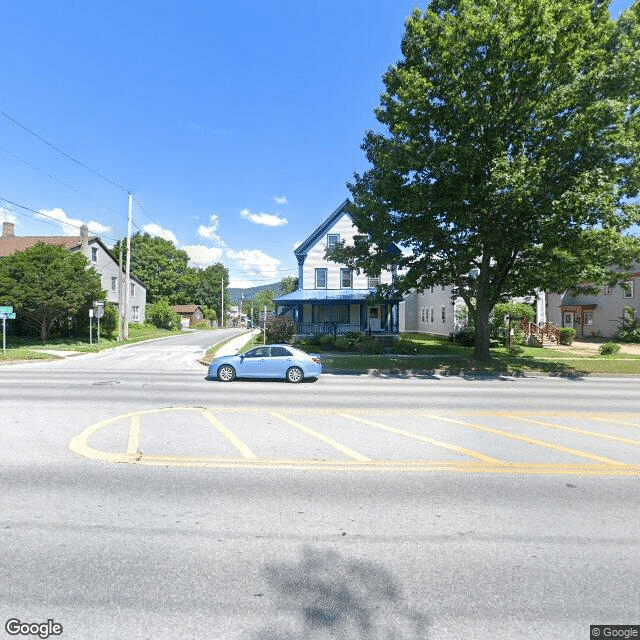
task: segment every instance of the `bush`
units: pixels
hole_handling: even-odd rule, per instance
[[[272,316],[267,320],[265,329],[266,337],[268,343],[290,343],[296,331],[296,324],[294,320],[286,316]]]
[[[401,338],[394,342],[393,347],[393,352],[397,354],[410,355],[419,353],[419,349],[417,345],[412,341],[406,338]]]
[[[469,327],[465,327],[454,334],[454,340],[459,344],[466,347],[471,347],[475,346],[475,332],[473,328]]]
[[[333,336],[329,334],[319,334],[317,341],[318,345],[324,350],[328,351],[334,348],[335,344]]]
[[[559,341],[561,345],[570,346],[572,343],[576,335],[576,329],[572,328],[559,328],[560,337]]]
[[[166,299],[161,299],[148,306],[146,313],[146,321],[154,326],[158,328],[176,330],[181,329],[181,317],[174,311],[169,303]]]
[[[620,345],[614,342],[606,342],[599,346],[599,351],[601,355],[608,355],[617,353],[620,349]]]
[[[382,354],[383,349],[381,344],[374,340],[370,338],[365,338],[359,342],[356,346],[356,350],[361,353],[371,355],[378,355]]]

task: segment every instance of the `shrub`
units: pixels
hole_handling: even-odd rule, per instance
[[[576,329],[572,328],[568,328],[559,328],[560,337],[559,341],[561,345],[570,346],[572,343],[576,335]]]
[[[322,347],[325,350],[331,350],[335,344],[333,336],[329,334],[319,334],[318,341],[318,345]]]
[[[370,338],[365,338],[357,344],[356,348],[358,352],[371,355],[380,355],[383,350],[381,344],[374,340]]]
[[[601,355],[608,355],[617,353],[620,349],[620,345],[614,342],[606,342],[599,346],[599,351]]]
[[[101,331],[104,336],[109,339],[113,339],[117,333],[118,323],[118,311],[113,303],[107,302],[104,308],[105,312],[100,325]]]
[[[341,335],[336,338],[335,343],[335,348],[340,351],[348,351],[351,349],[351,345],[349,341],[345,335]]]
[[[166,329],[176,330],[181,328],[181,317],[174,311],[169,303],[166,299],[161,299],[148,306],[146,313],[146,321],[156,327]]]
[[[417,345],[412,341],[406,338],[401,338],[394,342],[392,349],[394,353],[408,355],[415,354],[419,353],[419,349]]]
[[[289,343],[292,339],[296,331],[296,324],[294,320],[286,316],[272,316],[267,321],[265,330],[267,342],[270,343]]]
[[[475,346],[475,331],[470,327],[466,327],[459,330],[454,336],[454,340],[459,344],[463,346],[470,347]]]

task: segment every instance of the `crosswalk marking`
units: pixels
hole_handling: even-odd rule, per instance
[[[245,443],[226,427],[208,410],[203,410],[202,414],[226,439],[242,454],[245,459],[253,460],[258,459],[258,456],[254,453],[251,450]]]

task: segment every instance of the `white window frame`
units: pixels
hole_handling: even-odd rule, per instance
[[[98,260],[98,248],[96,247],[91,247],[91,261],[93,262],[97,262]]]
[[[622,284],[623,295],[623,299],[633,299],[634,295],[634,281],[630,280]]]
[[[353,289],[353,274],[352,270],[344,268],[340,268],[340,289]],[[348,284],[345,285],[345,276],[348,276]]]
[[[139,306],[133,306],[132,309],[132,320],[135,321],[139,321],[140,317],[139,312]]]
[[[331,234],[327,234],[327,250],[330,254],[334,249],[335,247],[340,241],[340,234],[329,233]]]
[[[314,276],[314,289],[327,289],[328,272],[327,268],[316,268]],[[318,275],[323,274],[324,278],[324,286],[319,286],[319,280]]]
[[[593,315],[594,315],[592,311],[588,311],[590,312],[584,312],[584,326],[593,326],[594,322],[593,321]]]
[[[444,305],[442,305],[441,310],[441,315],[443,325],[445,322],[446,324],[446,306]]]
[[[135,283],[130,283],[130,297],[133,298],[135,297],[135,291],[136,291],[135,287]]]
[[[425,324],[425,318],[426,314],[425,311],[425,307],[421,307],[421,323]]]
[[[117,292],[117,284],[118,278],[114,276],[112,276],[111,279],[111,291],[113,292]]]
[[[430,323],[433,324],[434,322],[434,307],[430,307]]]

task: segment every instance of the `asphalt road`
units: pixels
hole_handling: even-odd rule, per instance
[[[65,639],[114,638],[397,638],[588,639],[590,624],[640,624],[640,382],[636,379],[574,379],[548,378],[481,380],[323,375],[317,382],[290,385],[282,382],[240,381],[228,384],[205,380],[205,369],[195,361],[220,332],[194,334],[56,362],[36,362],[0,367],[0,505],[0,637],[11,637],[3,628],[7,620],[60,623]]]

